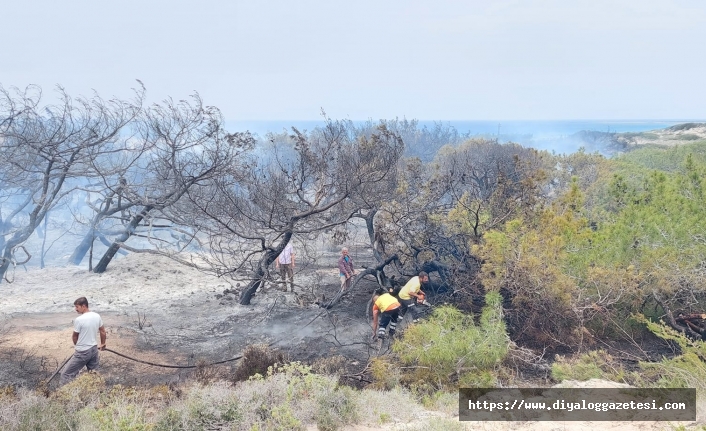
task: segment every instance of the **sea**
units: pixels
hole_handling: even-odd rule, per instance
[[[576,151],[586,143],[576,137],[583,132],[601,132],[610,133],[643,132],[666,128],[678,124],[694,122],[705,123],[706,119],[636,120],[549,120],[539,121],[497,120],[493,121],[459,120],[418,120],[418,128],[433,128],[439,125],[453,127],[461,135],[472,137],[481,137],[497,139],[501,142],[514,142],[525,146],[562,153]],[[324,121],[278,120],[274,121],[227,121],[226,126],[231,131],[249,131],[263,138],[270,132],[276,133],[289,132],[293,126],[300,130],[311,130],[324,125]],[[366,121],[352,121],[356,124],[362,124]]]

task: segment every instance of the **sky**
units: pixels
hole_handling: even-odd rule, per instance
[[[0,84],[6,88],[39,85],[49,101],[57,84],[63,86],[71,96],[90,95],[94,90],[103,97],[129,97],[138,79],[146,86],[149,100],[155,103],[169,97],[180,100],[197,91],[207,104],[219,107],[227,121],[270,120],[320,120],[322,109],[330,118],[359,120],[401,118],[439,120],[706,119],[706,3],[702,0],[403,0],[306,0],[252,1],[224,0],[16,1],[4,0],[0,12]]]

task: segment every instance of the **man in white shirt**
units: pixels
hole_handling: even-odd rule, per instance
[[[74,320],[74,331],[72,335],[72,339],[76,351],[64,368],[61,374],[60,385],[68,383],[76,377],[84,366],[90,371],[94,370],[98,367],[99,361],[98,349],[103,350],[106,344],[106,333],[100,315],[89,310],[87,298],[81,297],[74,302],[76,312],[81,315]],[[97,334],[100,334],[100,346],[98,346],[96,339]]]
[[[295,256],[292,244],[290,242],[285,247],[276,260],[275,268],[280,270],[281,282],[284,286],[284,291],[287,292],[287,286],[286,279],[289,278],[292,292],[294,291],[293,274],[295,263]]]

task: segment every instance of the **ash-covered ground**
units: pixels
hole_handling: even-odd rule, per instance
[[[193,365],[200,361],[215,362],[235,357],[249,344],[264,343],[280,351],[289,359],[313,363],[317,358],[344,355],[351,372],[364,366],[370,356],[379,352],[368,344],[371,331],[366,314],[366,305],[374,287],[374,283],[363,281],[331,310],[325,310],[314,303],[317,298],[334,296],[339,288],[336,252],[330,252],[318,260],[316,266],[298,265],[302,268],[295,274],[295,292],[282,292],[275,277],[259,291],[248,306],[238,304],[238,285],[159,256],[142,254],[134,254],[115,260],[104,274],[92,274],[84,268],[74,267],[17,270],[13,283],[2,283],[3,294],[0,301],[0,385],[20,385],[31,386],[48,377],[73,351],[71,339],[72,321],[76,316],[72,301],[81,296],[87,296],[91,310],[100,313],[108,334],[107,347],[129,356],[149,362],[172,365]],[[194,371],[149,366],[128,360],[104,351],[101,355],[101,372],[110,383],[136,384],[176,383],[185,379]],[[221,375],[226,375],[238,362],[221,365]]]

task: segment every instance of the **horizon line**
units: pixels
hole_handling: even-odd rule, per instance
[[[706,118],[699,119],[695,118],[635,118],[613,119],[593,119],[587,118],[565,119],[427,119],[398,117],[392,118],[380,118],[354,119],[344,118],[347,120],[356,122],[363,121],[377,121],[384,120],[388,121],[395,120],[445,122],[543,122],[573,122],[580,121],[603,122],[706,122]],[[322,119],[241,119],[237,120],[231,119],[226,119],[227,122],[326,122]],[[344,120],[343,118],[335,119],[331,120]]]

